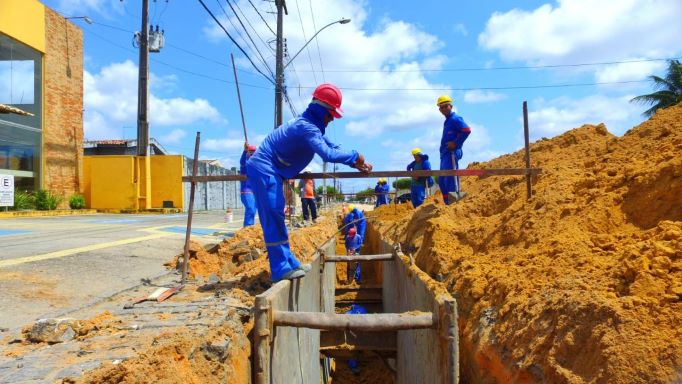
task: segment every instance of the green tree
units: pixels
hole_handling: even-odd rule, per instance
[[[327,191],[327,195],[329,199],[333,199],[337,200],[339,199],[343,199],[343,196],[332,186],[328,186],[326,187]],[[323,186],[318,186],[315,191],[317,197],[318,196],[323,196]]]
[[[375,197],[373,188],[368,188],[366,189],[361,191],[355,194],[357,195],[355,196],[357,200],[363,200],[369,198],[373,198]]]
[[[682,102],[682,65],[679,60],[668,60],[669,65],[665,78],[653,75],[649,77],[657,91],[653,93],[635,97],[630,101],[642,104],[654,104],[651,108],[645,111],[643,115],[649,117],[653,115],[660,109],[672,106]]]
[[[393,188],[398,189],[408,189],[411,187],[411,183],[412,179],[410,178],[402,178],[395,180],[392,184]]]

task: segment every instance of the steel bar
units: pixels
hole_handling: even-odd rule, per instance
[[[309,328],[313,329],[334,330],[373,331],[387,331],[432,328],[435,324],[433,313],[423,312],[417,312],[382,314],[365,314],[361,315],[353,314],[338,314],[314,312],[304,312],[274,311],[273,316],[273,324],[277,326],[287,326]]]
[[[530,168],[530,159],[529,136],[528,114],[527,105],[527,101],[524,101],[523,104],[524,132],[525,148],[525,162],[526,168]],[[531,174],[526,174],[527,199],[531,199],[532,195]]]
[[[537,175],[541,173],[541,168],[504,168],[500,169],[471,169],[449,170],[431,170],[409,171],[377,171],[369,173],[351,172],[321,173],[313,173],[299,174],[290,179],[321,179],[325,177],[344,178],[366,178],[389,177],[413,177],[436,176],[489,176]],[[186,176],[182,178],[182,182],[189,182],[193,179],[197,182],[230,181],[238,181],[247,179],[246,175],[218,175],[216,176],[200,176],[196,177]]]
[[[325,262],[346,262],[369,261],[389,261],[395,259],[392,253],[386,253],[388,254],[365,255],[343,256],[325,256],[324,259]]]
[[[189,261],[189,250],[191,231],[193,212],[196,183],[196,176],[198,168],[198,162],[200,139],[200,132],[197,132],[195,146],[192,174],[193,180],[190,186],[190,199],[189,204],[184,249],[181,284],[186,284]]]

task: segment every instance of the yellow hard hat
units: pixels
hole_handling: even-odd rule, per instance
[[[354,208],[355,210],[355,206],[354,205],[350,205],[349,204],[348,209],[349,212],[353,210]]]
[[[422,152],[420,148],[413,148],[411,152],[412,156],[413,155],[421,154]]]
[[[452,104],[453,101],[451,97],[447,95],[443,95],[437,98],[437,105],[444,104],[442,103],[447,103]]]

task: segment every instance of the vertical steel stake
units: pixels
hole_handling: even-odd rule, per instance
[[[528,114],[527,105],[527,101],[523,101],[523,106],[524,129],[525,151],[526,175],[527,199],[531,199],[532,195],[531,175],[529,170],[531,166],[530,160],[529,137]]]
[[[185,284],[187,279],[189,259],[189,248],[193,213],[194,201],[196,185],[196,181],[193,179],[197,176],[200,139],[200,132],[197,132],[195,145],[194,158],[192,173],[193,178],[190,184],[190,198],[188,212],[186,232],[183,261],[181,284]]]

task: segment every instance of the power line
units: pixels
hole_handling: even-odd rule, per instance
[[[272,28],[270,26],[263,16],[253,3],[251,0],[248,0],[248,1],[259,16],[264,23],[272,33],[273,35],[277,35],[276,34]]]
[[[363,88],[338,86],[344,91],[462,91],[485,90],[506,90],[529,89],[554,88],[575,87],[587,86],[624,84],[635,83],[642,83],[651,81],[649,80],[628,80],[626,81],[603,82],[583,83],[572,83],[564,84],[542,85],[515,86],[497,87],[483,87],[461,88],[389,88]],[[311,89],[315,89],[317,86],[301,86],[301,88]]]
[[[326,82],[326,80],[323,66],[321,54],[318,37],[316,35],[315,40],[316,44],[318,53],[318,56],[320,64],[320,69],[322,73],[323,81],[324,82]],[[312,0],[308,0],[311,14],[311,18],[313,23],[314,30],[317,31],[313,9],[312,2]]]
[[[301,26],[303,37],[303,41],[306,42],[308,41],[305,33],[304,24],[302,18],[302,17],[299,6],[299,2],[300,1],[296,0],[296,5],[299,18]],[[315,83],[317,83],[317,79],[316,79],[314,66],[312,60],[310,53],[309,47],[306,47],[306,51],[308,56],[311,67],[311,71],[313,74],[313,78],[314,76]]]
[[[537,69],[552,68],[575,67],[591,66],[610,65],[649,62],[660,61],[677,60],[682,59],[682,57],[673,57],[669,58],[652,58],[648,59],[628,60],[603,62],[566,64],[527,66],[488,67],[453,68],[447,69],[423,69],[397,70],[384,69],[386,70],[365,70],[359,69],[337,70],[331,70],[327,69],[326,72],[333,72],[342,73],[346,72],[361,73],[397,73],[420,72],[454,72],[477,71],[511,70],[524,69]],[[299,70],[302,72],[310,72],[305,70]]]
[[[267,62],[258,48],[256,43],[254,41],[249,32],[246,28],[229,0],[225,0],[230,8],[235,16],[236,16],[237,20],[242,27],[249,40],[253,46],[254,50],[255,50],[270,74],[274,79],[274,74],[270,68]]]
[[[223,66],[227,68],[231,68],[232,67],[228,64],[208,57],[192,51],[188,50],[184,48],[170,43],[166,43],[167,46],[181,51],[188,54],[202,59],[215,64]],[[92,23],[98,25],[112,29],[131,34],[136,33],[126,29],[111,25],[98,22],[93,20]],[[251,70],[241,69],[238,68],[237,70],[244,73],[251,75],[260,75],[256,72]]]
[[[257,67],[253,61],[249,56],[244,50],[234,39],[220,22],[210,9],[206,5],[203,0],[198,0],[203,7],[220,27],[221,27],[228,37],[239,49],[247,58],[255,69],[262,75],[270,81],[273,85],[275,84],[274,80],[266,75]]]
[[[188,70],[165,62],[155,58],[151,58],[152,61],[156,63],[161,64],[181,72],[208,79],[222,82],[230,84],[234,84],[235,82],[224,79],[214,77],[200,73]],[[85,31],[90,34],[106,42],[122,49],[130,52],[135,54],[136,51],[127,47],[123,46],[104,37],[96,33],[86,29]],[[241,83],[239,84],[248,87],[272,90],[272,87],[268,87],[262,86],[246,83]]]

